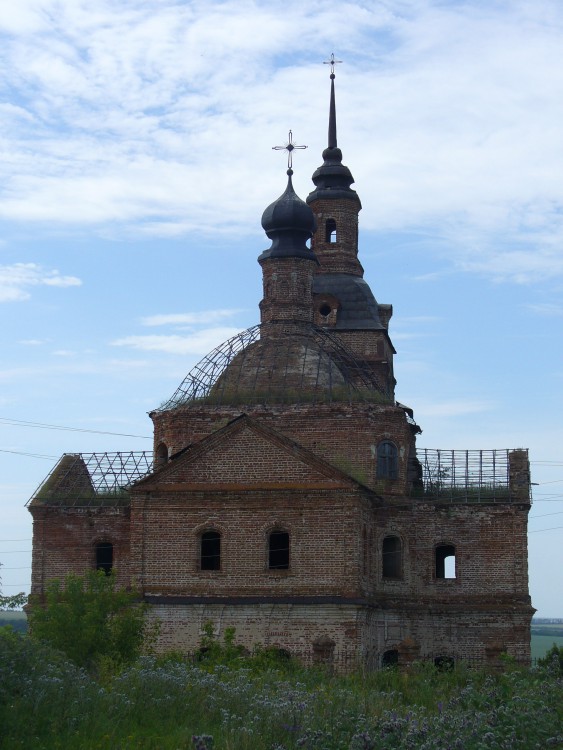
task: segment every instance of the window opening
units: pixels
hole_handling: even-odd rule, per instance
[[[398,454],[397,447],[389,441],[385,441],[380,443],[377,449],[377,478],[397,479],[398,469]]]
[[[389,536],[384,538],[382,548],[382,575],[386,578],[393,578],[398,579],[402,577],[402,546],[401,539],[396,536]]]
[[[215,531],[208,531],[201,534],[200,557],[200,566],[201,570],[220,570],[221,564],[221,536],[219,532]]]
[[[268,549],[268,565],[269,569],[276,569],[281,570],[289,568],[289,533],[282,531],[273,531],[269,534]]]
[[[395,649],[384,651],[382,656],[382,660],[381,664],[382,668],[390,668],[398,666],[399,656],[399,652]]]
[[[435,552],[435,577],[438,579],[456,579],[456,551],[454,545],[443,545],[437,545]]]
[[[325,241],[329,243],[335,243],[337,240],[336,227],[336,223],[334,219],[327,219],[325,227]]]
[[[166,444],[162,443],[158,445],[156,451],[156,455],[155,466],[159,467],[167,463],[168,459],[168,449]]]
[[[110,575],[113,567],[113,544],[108,542],[101,542],[96,545],[96,569],[104,571],[106,575]]]
[[[320,314],[324,317],[326,317],[331,313],[332,309],[330,305],[326,303],[324,303],[320,306],[319,310]]]

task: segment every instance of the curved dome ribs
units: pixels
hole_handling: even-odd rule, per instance
[[[156,411],[166,411],[180,405],[196,401],[203,401],[209,396],[212,388],[223,372],[229,365],[237,354],[259,337],[260,326],[256,325],[237,334],[218,346],[195,365],[174,393],[171,398],[162,404]]]
[[[293,403],[314,403],[364,401],[388,402],[388,396],[377,381],[370,365],[357,360],[330,331],[311,324],[287,321],[281,321],[265,326],[256,325],[236,335],[211,352],[193,368],[170,399],[160,406],[156,411],[165,411],[192,404],[223,405]]]

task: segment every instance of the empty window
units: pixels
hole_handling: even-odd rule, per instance
[[[456,578],[456,553],[455,546],[446,544],[442,544],[437,546],[435,550],[435,577],[438,579],[452,579]]]
[[[336,243],[336,223],[334,219],[327,219],[325,227],[325,241],[329,243]]]
[[[377,478],[381,478],[396,479],[398,471],[398,453],[397,448],[391,441],[385,441],[380,443],[377,449]]]
[[[274,569],[283,570],[289,568],[289,536],[288,532],[276,530],[271,532],[268,539],[268,565],[269,569]]]
[[[215,531],[208,531],[201,534],[200,549],[200,570],[220,570],[221,564],[221,536],[219,532]]]
[[[168,449],[166,444],[162,443],[158,445],[156,450],[155,461],[155,467],[159,467],[167,463],[168,459]]]
[[[402,546],[401,539],[396,536],[388,536],[384,538],[382,548],[382,575],[386,578],[393,578],[398,579],[402,577]]]
[[[396,667],[398,665],[399,657],[399,652],[395,649],[391,649],[393,650],[388,650],[383,653],[382,658],[381,666],[384,668]]]
[[[111,573],[113,565],[113,544],[108,542],[101,542],[96,545],[96,569],[104,571],[107,576]]]

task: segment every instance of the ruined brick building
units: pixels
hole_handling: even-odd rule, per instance
[[[120,583],[136,587],[161,621],[160,648],[196,650],[205,624],[211,621],[217,634],[234,625],[239,643],[278,646],[308,662],[325,661],[342,670],[424,659],[496,664],[504,650],[521,663],[529,662],[531,609],[527,571],[527,516],[530,504],[528,457],[524,450],[472,451],[416,450],[417,425],[411,410],[395,400],[394,349],[388,329],[393,307],[378,303],[365,280],[358,254],[358,214],[362,206],[337,144],[334,78],[332,71],[328,144],[305,203],[294,193],[290,168],[285,193],[265,210],[261,222],[272,245],[258,257],[264,279],[259,324],[224,343],[195,367],[169,400],[150,414],[154,424],[154,453],[65,454],[28,504],[34,525],[32,592],[40,595],[49,579],[96,568],[115,569]]]

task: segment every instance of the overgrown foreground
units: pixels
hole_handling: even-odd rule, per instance
[[[406,675],[389,670],[367,677],[331,677],[318,671],[268,666],[268,659],[238,660],[246,666],[211,664],[193,665],[178,659],[159,660],[145,657],[119,674],[96,681],[56,652],[29,638],[0,629],[0,748],[102,748],[110,750],[135,748],[209,750],[278,750],[294,748],[358,750],[412,748],[506,749],[563,747],[563,684],[558,670],[525,671],[513,669],[496,676],[461,669],[442,674],[422,665]]]

